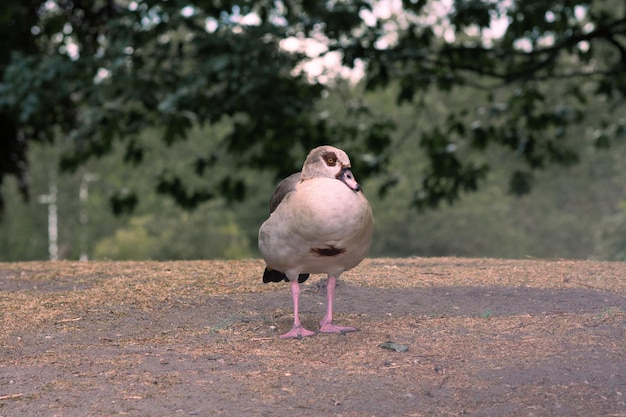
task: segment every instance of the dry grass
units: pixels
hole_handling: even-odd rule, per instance
[[[180,300],[190,297],[257,293],[276,290],[272,285],[263,285],[258,278],[265,264],[259,260],[239,261],[143,262],[35,262],[0,264],[0,276],[8,287],[13,282],[19,283],[26,291],[0,293],[1,308],[5,315],[0,337],[5,337],[10,332],[30,327],[42,322],[54,320],[72,320],[71,310],[86,311],[113,304],[117,305],[132,304],[139,308],[146,308],[166,301],[173,296]],[[358,285],[381,288],[427,288],[441,286],[518,286],[549,289],[584,288],[609,291],[626,295],[626,268],[625,263],[564,260],[506,260],[451,258],[379,258],[365,260],[361,265],[343,275],[343,280]]]
[[[363,298],[362,308],[338,310],[337,319],[364,330],[345,336],[318,336],[299,341],[277,340],[277,329],[289,327],[291,315],[288,287],[261,284],[262,261],[127,262],[43,262],[0,264],[0,345],[7,354],[0,375],[0,415],[167,415],[179,413],[207,415],[461,415],[626,415],[626,341],[626,263],[559,260],[511,260],[444,258],[378,259],[369,259],[342,277],[347,285],[339,288],[345,306],[353,292]],[[527,311],[514,307],[493,311],[488,306],[471,315],[462,303],[471,303],[472,297],[460,297],[464,290],[487,289],[485,297],[509,297],[513,289],[538,290],[526,293],[554,297],[555,311]],[[312,281],[306,285],[309,309],[304,311],[304,325],[315,328],[324,299]],[[440,311],[433,300],[437,289],[450,289],[450,310]],[[411,346],[406,354],[383,350],[377,345],[389,339]],[[394,310],[380,300],[387,293],[401,306]],[[424,313],[415,313],[411,304],[416,297]],[[573,309],[568,297],[583,297]]]

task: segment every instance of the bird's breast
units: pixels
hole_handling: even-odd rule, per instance
[[[293,222],[294,231],[306,238],[328,240],[330,244],[335,240],[343,240],[361,232],[370,223],[371,211],[369,205],[363,194],[352,190],[342,182],[334,179],[319,178],[302,182],[298,185],[291,208],[290,216]]]

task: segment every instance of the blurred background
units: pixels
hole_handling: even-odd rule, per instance
[[[324,2],[238,1],[47,1],[0,5],[2,51],[0,55],[0,191],[2,198],[0,230],[0,261],[60,259],[81,260],[165,260],[257,257],[257,230],[268,215],[270,194],[280,178],[299,169],[310,148],[325,142],[345,149],[375,213],[376,229],[370,256],[456,256],[518,258],[570,258],[626,261],[626,7],[621,0],[553,2],[505,1],[332,1]]]

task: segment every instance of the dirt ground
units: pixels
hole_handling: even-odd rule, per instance
[[[318,335],[300,340],[280,340],[277,336],[291,327],[292,309],[288,284],[262,284],[263,261],[131,262],[87,262],[0,263],[0,416],[386,416],[626,416],[626,263],[556,260],[504,260],[448,258],[412,258],[408,259],[369,259],[342,277],[336,293],[336,323],[358,327],[361,331],[344,335]],[[324,313],[325,297],[322,276],[313,276],[303,286],[301,315],[305,326],[315,330]],[[388,340],[409,347],[404,353],[378,346]]]

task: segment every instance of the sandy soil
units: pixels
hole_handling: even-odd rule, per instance
[[[507,260],[444,258],[412,258],[408,259],[370,259],[343,276],[336,293],[336,322],[362,329],[346,335],[319,335],[301,340],[280,340],[277,335],[288,330],[293,319],[288,284],[262,284],[263,262],[258,260],[177,262],[0,263],[0,416],[369,416],[626,416],[626,263],[553,260]],[[323,314],[325,299],[322,276],[314,276],[302,287],[302,324],[315,330]],[[409,347],[405,353],[380,347],[387,340]]]

